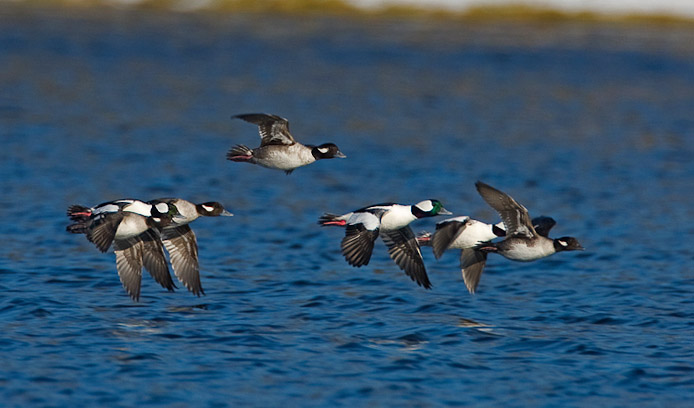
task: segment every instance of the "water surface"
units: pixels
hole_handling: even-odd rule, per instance
[[[469,406],[686,406],[694,396],[693,332],[694,200],[694,32],[688,29],[587,25],[465,25],[408,20],[371,20],[243,15],[215,16],[115,11],[73,12],[6,7],[0,14],[0,216],[2,220],[0,256],[0,326],[2,399],[7,406],[107,405],[112,406]],[[344,212],[386,200],[407,203],[438,197],[455,215],[469,215],[490,222],[498,218],[474,191],[478,178],[511,194],[535,215],[550,215],[558,221],[553,236],[575,235],[588,250],[524,264],[491,257],[476,296],[467,293],[458,269],[458,253],[449,253],[437,262],[429,251],[423,252],[434,289],[417,288],[392,262],[380,241],[367,268],[350,268],[339,253],[340,229],[320,228],[315,222],[322,212]],[[169,294],[144,275],[141,303],[132,303],[118,281],[113,254],[101,254],[82,237],[65,233],[65,210],[70,203],[92,204],[123,197],[151,198],[169,196],[224,203],[236,217],[195,221],[205,297],[197,298],[182,289]],[[336,142],[349,159],[319,162],[290,174],[225,160],[225,151],[235,143],[256,144],[256,127],[229,116],[258,110],[288,117],[295,137],[306,143]],[[413,223],[414,231],[433,229],[435,219]]]

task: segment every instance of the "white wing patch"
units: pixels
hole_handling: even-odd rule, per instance
[[[348,224],[353,225],[357,224],[361,224],[368,230],[374,231],[378,229],[380,225],[380,219],[375,215],[371,213],[366,212],[366,213],[359,212],[351,215],[348,220]]]
[[[151,210],[152,206],[143,202],[139,201],[134,201],[130,204],[123,208],[124,211],[130,212],[138,214],[145,216],[151,216]]]

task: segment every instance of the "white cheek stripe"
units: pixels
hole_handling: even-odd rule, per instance
[[[203,205],[202,208],[209,212],[212,212],[214,209],[214,207],[205,205]]]
[[[318,148],[318,151],[324,154],[328,152],[330,150],[327,148]]]

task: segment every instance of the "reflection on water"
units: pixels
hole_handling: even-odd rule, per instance
[[[655,396],[662,405],[673,406],[691,400],[692,260],[693,176],[694,32],[685,27],[653,28],[577,24],[469,24],[248,15],[219,16],[122,12],[48,12],[7,7],[0,14],[0,189],[0,238],[0,323],[6,360],[0,372],[3,400],[10,405],[275,405],[282,404],[343,406],[384,405],[639,405]],[[474,182],[481,179],[511,194],[535,215],[549,215],[558,221],[553,234],[577,236],[588,251],[560,254],[526,265],[491,256],[476,295],[469,295],[460,277],[457,255],[436,259],[423,250],[433,290],[417,288],[392,262],[379,241],[370,264],[357,270],[345,264],[336,235],[316,225],[319,214],[388,201],[410,203],[435,196],[452,212],[492,222],[498,217],[474,191]],[[140,304],[132,303],[120,286],[111,254],[99,254],[85,239],[65,233],[67,205],[128,197],[149,198],[175,195],[195,202],[220,201],[236,215],[230,223],[196,220],[202,280],[208,296],[198,299],[183,289],[169,294],[145,275]],[[224,160],[230,146],[248,141],[248,128],[229,116],[257,110],[289,117],[293,133],[305,143],[335,142],[349,159],[314,163],[289,175]],[[435,219],[413,223],[413,230],[432,230]]]

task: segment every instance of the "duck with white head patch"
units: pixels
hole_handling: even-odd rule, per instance
[[[478,180],[475,185],[482,198],[494,209],[498,212],[505,226],[505,238],[499,242],[489,242],[480,244],[470,251],[465,250],[461,258],[461,265],[464,277],[467,273],[470,277],[470,283],[466,282],[470,291],[474,292],[485,265],[488,253],[497,253],[511,260],[525,262],[537,260],[562,251],[584,250],[577,239],[572,237],[564,237],[556,239],[547,238],[549,231],[555,225],[555,221],[548,217],[541,217],[531,220],[527,209],[507,194]]]
[[[422,246],[431,246],[435,256],[438,260],[448,249],[461,249],[460,259],[461,271],[464,282],[469,292],[474,294],[479,283],[486,261],[486,254],[476,248],[482,245],[490,244],[492,240],[506,235],[505,227],[503,222],[492,225],[473,219],[468,216],[460,216],[440,221],[436,226],[436,230],[433,235],[428,232],[420,233],[417,237],[418,243]],[[537,233],[545,237],[555,222],[549,217],[538,217],[532,220]]]
[[[175,286],[169,273],[158,230],[172,223],[180,214],[175,206],[160,202],[148,203],[138,200],[124,199],[103,203],[93,207],[74,205],[68,208],[68,215],[74,223],[67,227],[67,231],[73,233],[83,233],[100,251],[105,252],[113,245],[116,256],[116,263],[119,276],[124,287],[133,300],[139,301],[141,281],[141,271],[143,266],[160,285],[172,292]]]
[[[231,118],[238,118],[258,126],[261,139],[261,143],[259,147],[252,149],[244,145],[236,145],[227,153],[227,159],[236,162],[245,162],[262,166],[267,168],[283,170],[287,175],[299,167],[307,165],[322,159],[347,158],[334,143],[326,143],[318,146],[310,145],[304,145],[296,141],[289,130],[289,123],[286,119],[276,115],[259,113],[235,115]]]
[[[428,289],[432,287],[426,271],[417,240],[409,226],[412,221],[422,218],[450,214],[438,200],[431,199],[422,201],[414,205],[405,205],[390,203],[372,205],[358,210],[341,215],[327,213],[320,217],[319,224],[323,226],[346,226],[346,234],[341,243],[342,253],[349,264],[356,267],[360,267],[369,264],[375,242],[380,233],[388,249],[389,255],[395,262],[414,282]]]

